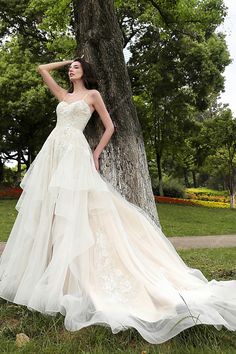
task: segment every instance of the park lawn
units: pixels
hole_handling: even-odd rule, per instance
[[[166,236],[184,236],[213,235],[236,234],[236,210],[226,209],[209,208],[194,206],[166,204],[157,203],[157,208],[163,231]],[[13,199],[14,200],[0,200],[0,242],[7,240],[17,214],[15,207],[17,200]]]
[[[64,318],[60,313],[53,317],[44,315],[35,311],[31,311],[24,306],[13,304],[4,300],[0,299],[0,343],[1,353],[13,353],[70,354],[106,354],[110,353],[115,354],[141,354],[143,350],[148,354],[214,354],[218,353],[225,354],[231,354],[236,353],[236,332],[231,332],[224,328],[220,331],[216,330],[213,326],[204,325],[200,325],[187,329],[175,337],[164,343],[159,345],[153,345],[148,343],[133,329],[126,330],[115,335],[111,333],[111,329],[100,326],[94,326],[86,328],[76,332],[69,332],[64,329]],[[179,253],[186,263],[193,268],[197,266],[200,270],[204,270],[204,275],[210,275],[217,280],[223,279],[228,280],[232,279],[232,271],[236,269],[235,253],[233,249],[221,248],[223,249],[213,249],[181,250]],[[15,346],[15,335],[22,332],[29,336],[30,342],[24,347],[20,349]]]
[[[17,214],[15,207],[17,200],[15,199],[4,200],[4,199],[0,200],[0,243],[1,241],[5,241],[7,240],[12,227]]]
[[[236,209],[227,209],[209,208],[198,206],[175,205],[157,203],[157,207],[158,213],[164,234],[167,236],[190,236],[213,235],[236,234]]]
[[[194,268],[200,269],[205,276],[209,280],[213,279],[220,280],[225,280],[223,279],[232,280],[236,279],[236,248],[218,248],[214,249],[206,248],[204,249],[184,249],[178,250],[178,254],[183,258],[185,262],[189,267]]]

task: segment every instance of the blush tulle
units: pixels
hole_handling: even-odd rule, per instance
[[[0,297],[9,301],[26,306],[31,310],[54,316],[58,312],[65,316],[65,328],[70,331],[77,331],[84,327],[96,324],[110,327],[113,333],[133,327],[150,343],[161,343],[173,337],[185,329],[200,324],[210,324],[219,330],[223,326],[232,331],[236,331],[236,280],[226,281],[207,280],[200,270],[188,267],[159,228],[143,210],[126,200],[95,168],[91,149],[83,133],[85,127],[91,116],[90,108],[84,99],[71,104],[61,101],[57,107],[57,123],[25,175],[21,183],[23,191],[16,205],[18,214],[7,243],[0,260]]]

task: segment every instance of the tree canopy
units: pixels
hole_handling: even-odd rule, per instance
[[[223,75],[225,68],[231,61],[225,40],[225,35],[218,30],[218,26],[223,23],[227,10],[223,0],[140,0],[130,0],[126,2],[115,0],[116,14],[123,37],[123,46],[130,50],[131,56],[127,64],[129,76],[132,84],[133,95],[141,124],[152,177],[159,180],[160,190],[162,195],[162,175],[177,177],[187,185],[196,185],[208,182],[201,176],[214,175],[234,194],[234,156],[232,159],[233,139],[231,143],[231,151],[222,139],[218,140],[218,149],[215,148],[214,139],[206,138],[209,133],[227,139],[231,136],[229,132],[235,121],[228,107],[217,107],[217,98],[224,89],[224,79]],[[30,164],[54,124],[54,99],[45,89],[35,69],[38,64],[64,58],[73,58],[77,52],[75,36],[76,25],[72,0],[60,0],[56,2],[29,0],[20,1],[12,0],[2,0],[0,10],[1,17],[0,28],[1,52],[0,69],[1,75],[0,86],[1,92],[0,123],[1,139],[0,143],[1,153],[1,167],[6,158],[15,159],[20,163]],[[63,70],[56,76],[60,82],[68,85]],[[226,164],[231,164],[231,172],[219,178],[220,171],[226,171]],[[224,156],[225,166],[216,163],[218,154]]]

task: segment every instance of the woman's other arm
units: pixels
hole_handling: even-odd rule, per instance
[[[105,146],[107,145],[112,136],[114,132],[114,125],[112,120],[108,112],[101,95],[99,91],[97,90],[92,90],[93,105],[95,109],[98,113],[101,119],[104,126],[105,130],[98,145],[96,147],[93,153],[94,158],[96,167],[98,167],[98,159]]]

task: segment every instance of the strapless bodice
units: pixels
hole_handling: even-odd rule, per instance
[[[59,103],[56,108],[57,120],[56,127],[63,127],[67,128],[69,127],[77,129],[83,131],[89,120],[91,116],[92,115],[91,110],[88,104],[85,100],[81,99],[74,102],[68,103],[64,101],[59,102]]]

